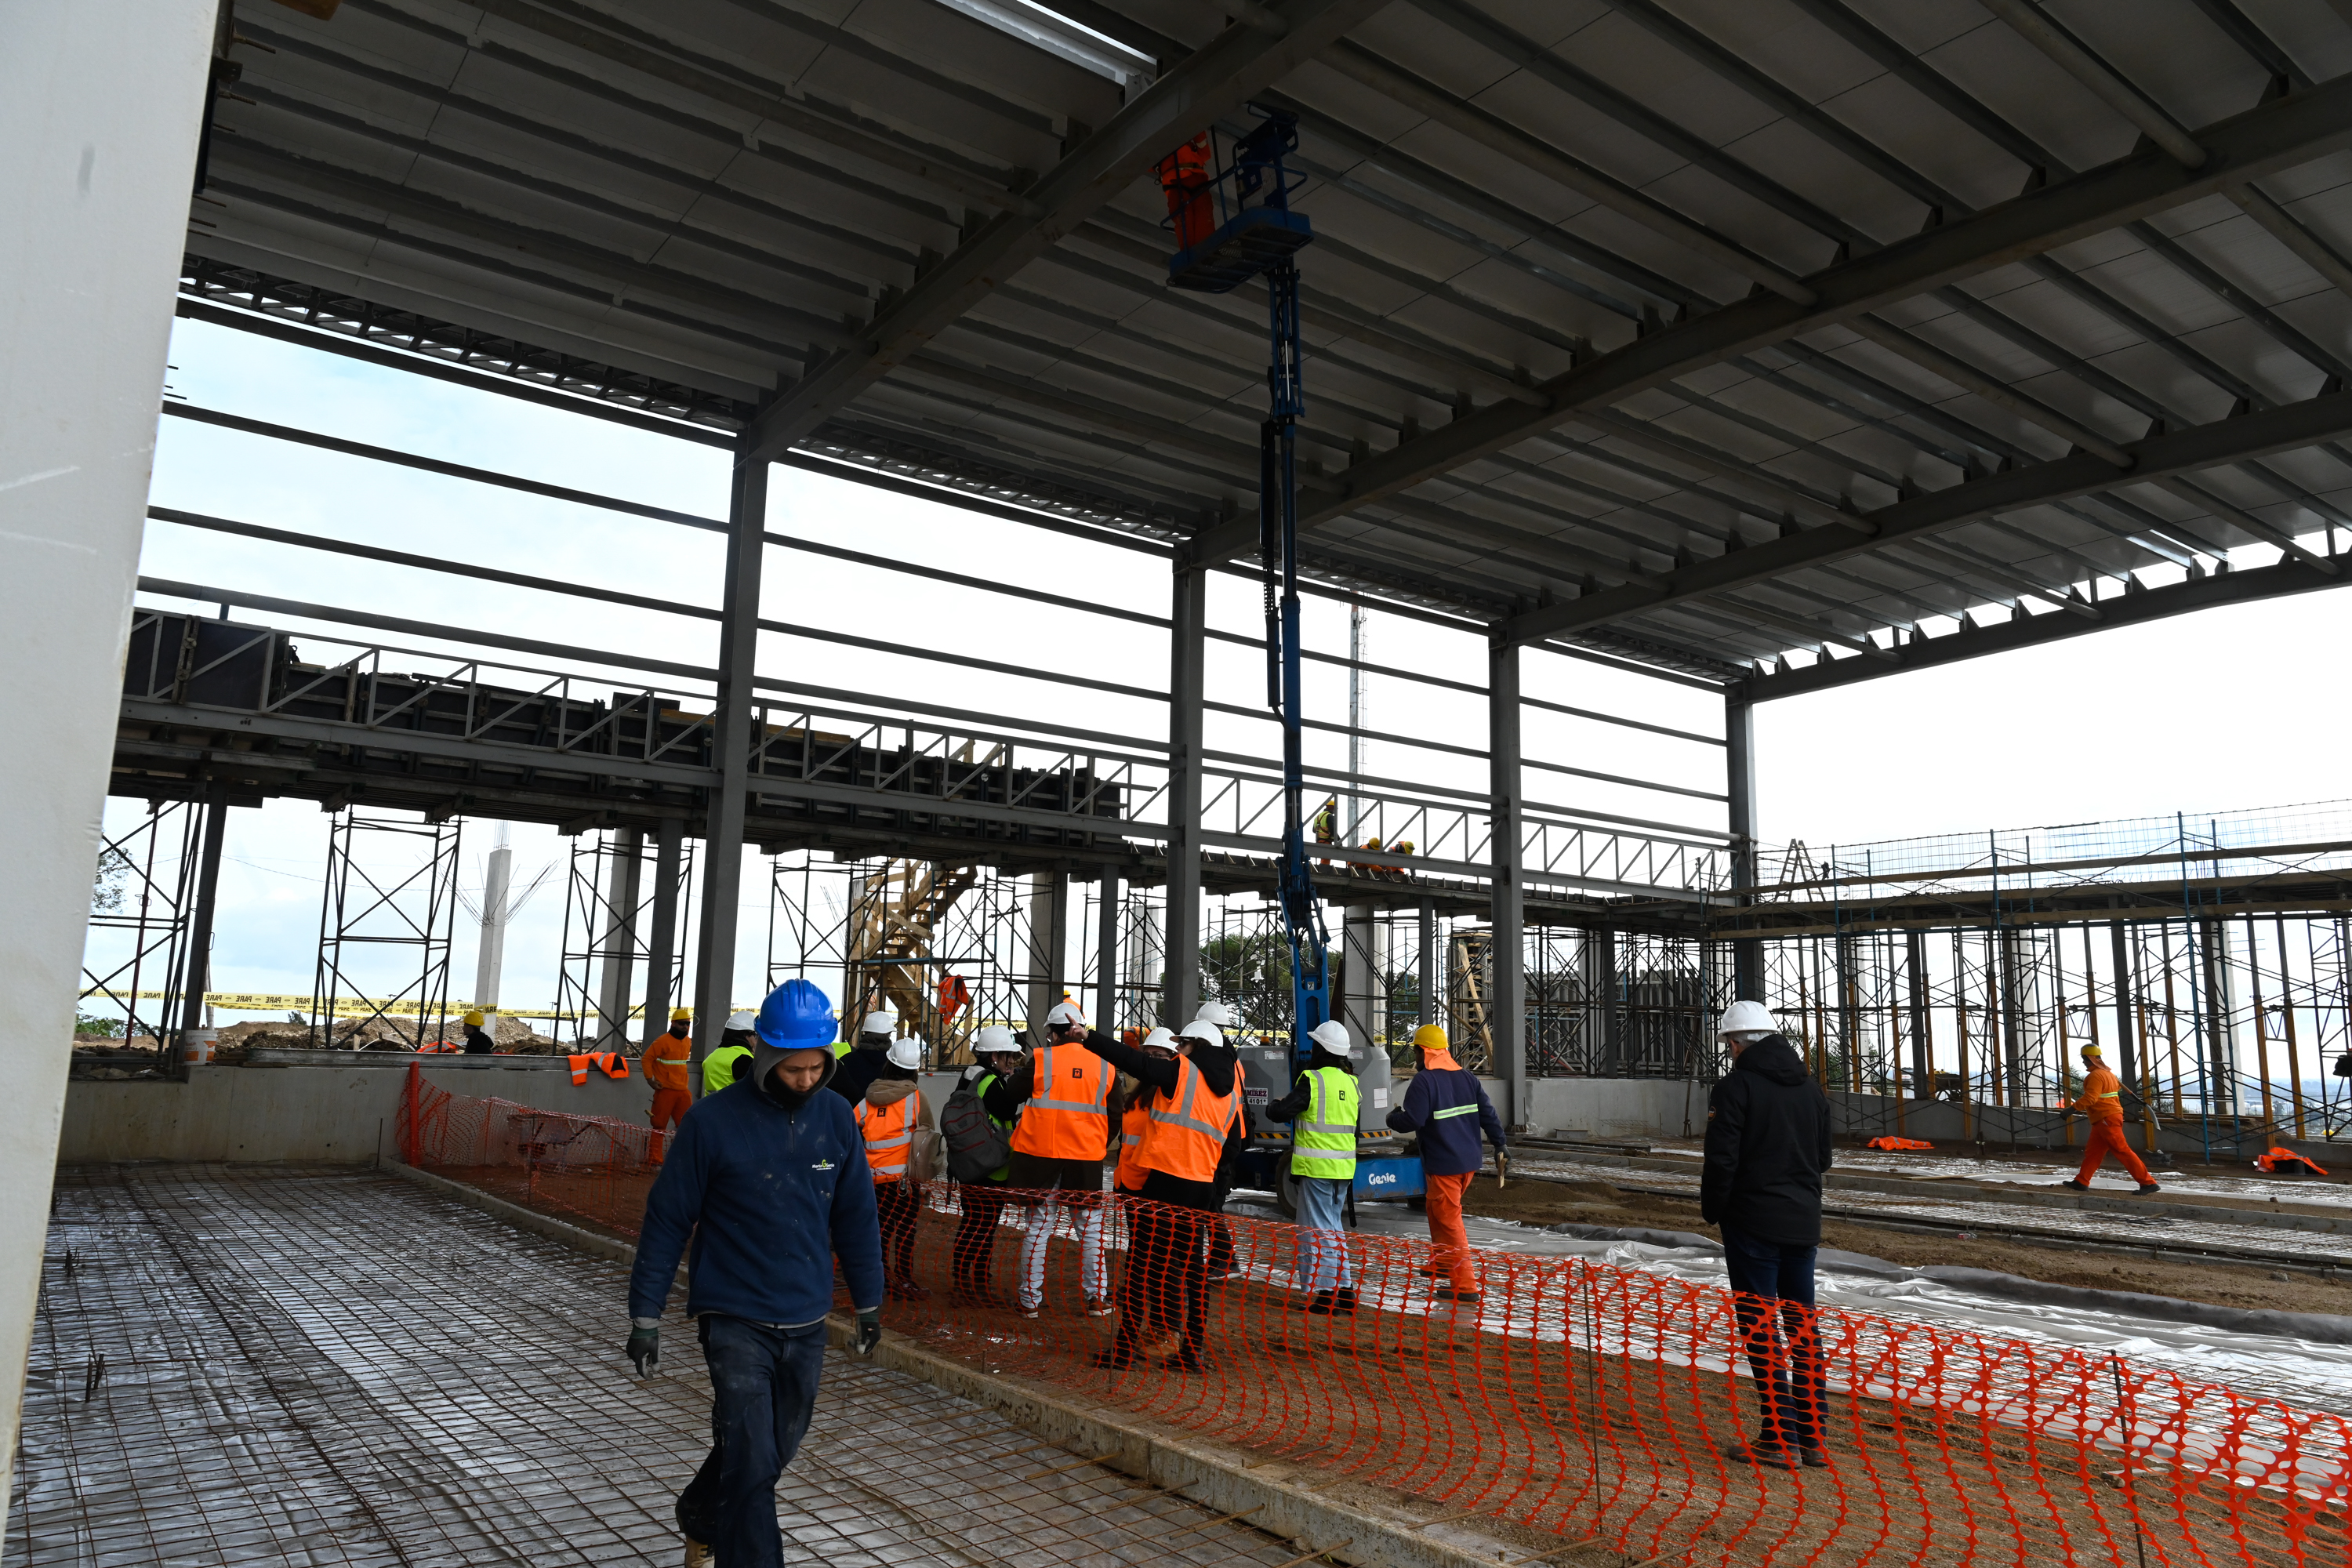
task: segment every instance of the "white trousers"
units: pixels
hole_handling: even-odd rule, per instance
[[[1099,1201],[1081,1208],[1058,1196],[1064,1189],[1057,1188],[1028,1214],[1022,1252],[1022,1272],[1017,1300],[1024,1310],[1042,1305],[1049,1242],[1066,1208],[1074,1212],[1079,1237],[1081,1279],[1085,1294],[1089,1298],[1108,1299],[1108,1288],[1103,1246],[1103,1210]]]

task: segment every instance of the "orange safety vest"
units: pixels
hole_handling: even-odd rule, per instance
[[[2285,1148],[2274,1145],[2253,1162],[2254,1165],[2266,1173],[2279,1173],[2284,1171],[2326,1175],[2326,1172],[2308,1158]]]
[[[1080,1045],[1072,1043],[1043,1046],[1032,1058],[1033,1083],[1010,1140],[1013,1151],[1047,1159],[1101,1160],[1108,1145],[1108,1103],[1114,1075],[1108,1063]]]
[[[1229,1129],[1235,1119],[1239,1085],[1222,1097],[1208,1090],[1200,1070],[1187,1058],[1179,1058],[1179,1080],[1173,1104],[1164,1095],[1154,1098],[1138,1159],[1143,1170],[1162,1172],[1184,1180],[1202,1183],[1213,1182]]]
[[[629,1075],[628,1059],[612,1051],[566,1055],[574,1087],[584,1086],[591,1065],[600,1068],[611,1079],[626,1079]]]
[[[937,1005],[942,1026],[951,1023],[955,1016],[962,1011],[969,1002],[969,986],[961,976],[950,973],[943,976],[937,984]]]
[[[1144,1102],[1145,1096],[1139,1094],[1136,1103],[1129,1106],[1123,1115],[1119,1152],[1114,1178],[1117,1188],[1132,1193],[1140,1192],[1146,1173],[1139,1162],[1139,1153],[1150,1121],[1150,1112]]]
[[[910,1146],[914,1110],[919,1096],[911,1092],[889,1106],[877,1108],[863,1100],[856,1107],[856,1119],[866,1143],[869,1166],[877,1184],[899,1181],[904,1177]]]

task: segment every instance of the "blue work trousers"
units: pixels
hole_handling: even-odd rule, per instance
[[[1759,1440],[1767,1447],[1822,1447],[1820,1400],[1822,1376],[1815,1310],[1815,1264],[1818,1247],[1775,1243],[1724,1225],[1722,1231],[1729,1285],[1734,1292],[1743,1350],[1748,1361],[1761,1406]]]
[[[1352,1184],[1349,1178],[1299,1176],[1293,1179],[1298,1233],[1296,1275],[1302,1288],[1318,1292],[1352,1287],[1353,1281],[1344,1226],[1345,1204]]]
[[[782,1541],[776,1510],[775,1486],[811,1424],[826,1342],[824,1322],[783,1330],[712,1313],[698,1320],[700,1340],[713,1388],[712,1449],[677,1501],[677,1520],[686,1534],[712,1547],[716,1568],[782,1568]]]

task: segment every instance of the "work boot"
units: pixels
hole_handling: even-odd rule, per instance
[[[1830,1468],[1830,1460],[1824,1450],[1818,1447],[1801,1447],[1796,1450],[1801,1462],[1805,1468]]]
[[[1725,1454],[1734,1461],[1763,1468],[1797,1470],[1801,1462],[1797,1456],[1787,1448],[1759,1440],[1754,1442],[1736,1440],[1726,1445]]]
[[[2163,1190],[2158,1184],[2151,1181],[2139,1184],[2137,1190],[2137,1195],[2144,1195],[2159,1193]]]
[[[1107,1370],[1127,1370],[1136,1365],[1139,1359],[1132,1351],[1115,1344],[1112,1348],[1094,1353],[1088,1360],[1088,1364],[1094,1368]]]
[[[1213,1369],[1207,1357],[1197,1349],[1188,1346],[1164,1364],[1171,1370],[1205,1374]]]
[[[1111,1316],[1116,1310],[1114,1304],[1107,1299],[1090,1296],[1086,1298],[1083,1310],[1086,1316],[1098,1318]]]
[[[1334,1312],[1337,1291],[1329,1289],[1315,1291],[1304,1310],[1310,1315],[1329,1316]]]
[[[2062,1186],[2080,1192],[2087,1192],[2091,1190],[2086,1183],[2074,1179],[2069,1179],[2060,1184]]]
[[[1344,1287],[1338,1289],[1333,1306],[1334,1315],[1352,1315],[1357,1304],[1355,1289]]]
[[[1482,1293],[1476,1289],[1458,1289],[1447,1286],[1433,1289],[1433,1298],[1439,1300],[1449,1300],[1463,1304],[1477,1304],[1483,1300]]]

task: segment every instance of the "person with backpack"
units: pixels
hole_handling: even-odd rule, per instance
[[[959,1306],[989,1304],[995,1238],[1006,1200],[1004,1190],[1010,1173],[1011,1137],[1019,1113],[1001,1121],[987,1110],[986,1100],[1018,1067],[1022,1051],[1010,1028],[992,1024],[976,1030],[971,1046],[976,1059],[951,1093],[940,1119],[949,1176],[957,1183],[961,1216],[953,1246],[954,1300]]]
[[[918,1089],[921,1045],[911,1037],[892,1042],[855,1111],[876,1185],[878,1226],[883,1246],[887,1292],[894,1300],[922,1300],[930,1294],[914,1280],[912,1255],[920,1205],[920,1172],[910,1165],[919,1131],[932,1129],[932,1114]]]

